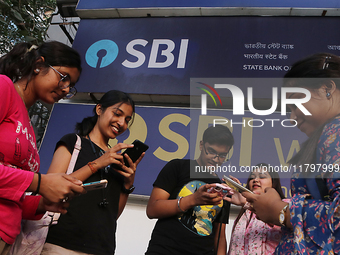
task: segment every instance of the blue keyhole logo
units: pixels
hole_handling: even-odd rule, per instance
[[[101,40],[94,43],[90,46],[86,52],[85,59],[88,65],[94,68],[102,68],[107,66],[111,64],[116,58],[118,54],[119,50],[117,45],[114,41],[105,39],[106,40]]]

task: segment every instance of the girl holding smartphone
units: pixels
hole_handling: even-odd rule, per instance
[[[45,42],[38,46],[27,43],[20,43],[14,46],[12,50],[0,58],[0,180],[0,254],[6,255],[20,232],[22,219],[38,220],[42,217],[46,210],[65,213],[68,203],[60,202],[66,198],[72,198],[75,194],[85,192],[80,181],[65,174],[39,174],[40,160],[33,127],[27,110],[39,99],[48,104],[53,104],[63,98],[70,98],[76,94],[75,85],[79,78],[81,71],[81,62],[79,54],[73,49],[59,42]],[[33,192],[42,196],[27,196],[24,192]]]
[[[144,153],[136,162],[132,162],[128,155],[122,156],[120,150],[133,147],[133,145],[120,143],[110,148],[108,139],[114,139],[127,130],[128,126],[132,124],[135,109],[134,102],[128,94],[114,89],[104,94],[93,110],[94,115],[85,119],[76,125],[77,134],[81,137],[81,149],[78,156],[73,173],[71,175],[86,183],[107,179],[108,183],[107,188],[90,191],[84,195],[74,198],[68,209],[68,213],[60,217],[58,223],[50,227],[45,245],[42,254],[71,254],[96,254],[101,255],[114,254],[115,246],[116,221],[124,209],[128,196],[133,190],[136,167],[143,157]],[[57,143],[56,148],[49,171],[51,173],[65,173],[67,169],[77,139],[76,134],[67,134]],[[128,161],[129,167],[125,166],[123,156]]]

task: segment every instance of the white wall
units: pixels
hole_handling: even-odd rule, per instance
[[[131,196],[126,206],[124,211],[118,220],[118,225],[116,235],[116,242],[117,246],[115,255],[144,255],[148,245],[151,235],[154,226],[157,220],[151,220],[147,218],[146,213],[146,206],[148,197],[140,196]],[[226,229],[226,235],[228,244],[229,246],[229,242],[233,223],[238,213],[239,208],[232,206],[229,223]]]

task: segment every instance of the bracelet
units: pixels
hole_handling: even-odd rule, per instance
[[[187,211],[183,211],[180,206],[180,202],[183,197],[179,197],[177,203],[178,209],[179,209],[181,213],[185,213]]]
[[[38,172],[37,175],[38,173],[38,182],[36,191],[31,194],[33,195],[35,195],[39,194],[41,181],[41,173]]]
[[[128,189],[125,188],[124,183],[122,186],[122,192],[126,194],[130,194],[135,190],[135,186],[133,185]]]
[[[97,172],[98,170],[99,169],[96,170],[93,165],[96,164],[92,162],[88,162],[88,164],[86,165],[88,165],[90,169],[93,174]]]

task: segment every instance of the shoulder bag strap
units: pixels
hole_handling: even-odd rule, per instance
[[[74,149],[71,158],[66,174],[70,174],[73,172],[74,168],[79,152],[81,149],[81,139],[76,133],[77,139],[77,140],[74,146]],[[50,217],[51,217],[49,225],[53,225],[57,224],[60,216],[60,213],[58,213],[47,211],[44,216],[47,215]]]
[[[74,168],[79,152],[81,149],[81,140],[80,136],[76,134],[77,138],[77,140],[75,144],[71,159],[67,170],[66,174],[71,174],[73,172]]]

